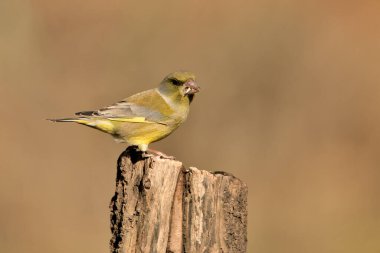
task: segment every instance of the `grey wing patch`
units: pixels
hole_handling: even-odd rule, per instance
[[[104,108],[102,108],[96,111],[83,111],[75,113],[75,115],[82,116],[90,116],[110,118],[117,118],[124,117],[128,118],[139,117],[143,117],[148,120],[162,124],[167,118],[158,111],[152,110],[143,106],[134,104],[130,102],[124,101],[119,102]]]
[[[138,116],[132,111],[130,104],[124,101],[121,101],[114,104],[100,109],[95,111],[83,111],[75,113],[75,115],[82,116],[92,116],[113,117],[134,117]]]

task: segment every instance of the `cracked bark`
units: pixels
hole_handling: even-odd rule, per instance
[[[187,169],[179,161],[164,159],[157,157],[143,158],[140,154],[132,149],[128,149],[119,156],[118,163],[115,194],[110,203],[112,237],[110,243],[111,253],[161,253],[169,252],[173,253],[188,252],[231,252],[235,253],[246,252],[247,236],[247,187],[242,181],[227,173],[221,172],[209,172],[191,167]]]

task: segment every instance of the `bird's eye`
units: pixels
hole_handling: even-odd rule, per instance
[[[173,84],[178,86],[182,84],[181,83],[179,80],[175,79],[171,79],[171,81]]]

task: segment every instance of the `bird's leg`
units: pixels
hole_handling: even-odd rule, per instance
[[[174,156],[170,156],[165,154],[164,153],[157,150],[151,149],[146,149],[148,150],[144,153],[147,154],[149,156],[158,156],[165,159],[172,159],[172,160],[176,158]]]
[[[147,151],[143,151],[142,153],[142,157],[145,158],[153,157],[157,155],[154,155],[156,154],[150,153]]]

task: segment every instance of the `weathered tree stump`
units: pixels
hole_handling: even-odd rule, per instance
[[[118,163],[115,194],[111,201],[111,227],[112,235],[110,246],[112,253],[148,253],[153,252],[162,253],[169,252],[174,253],[185,252],[189,253],[208,252],[228,252],[235,253],[246,252],[247,236],[247,186],[240,180],[229,174],[222,172],[209,172],[191,167],[187,169],[183,167],[182,162],[157,157],[143,158],[140,153],[132,149],[128,149],[118,158]]]

